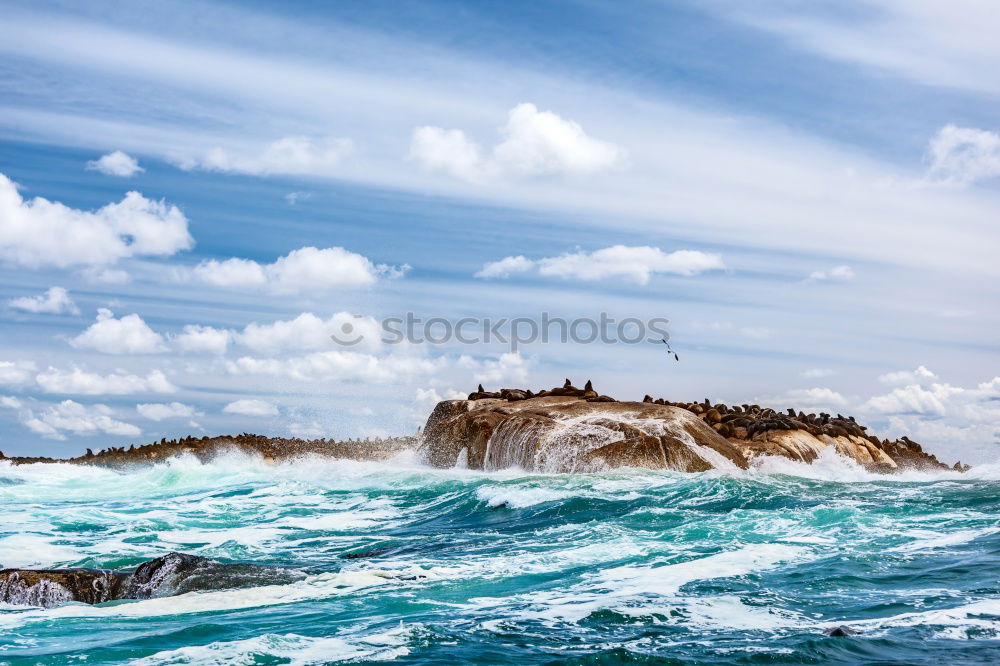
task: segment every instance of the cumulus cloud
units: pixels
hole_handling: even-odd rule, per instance
[[[341,288],[357,288],[374,284],[379,277],[395,278],[405,273],[410,266],[395,267],[382,264],[375,264],[365,257],[340,247],[323,248],[303,247],[277,259],[274,263],[263,265],[253,260],[232,258],[220,261],[214,259],[203,262],[192,269],[191,274],[195,279],[215,286],[248,288],[265,287],[276,293],[295,293],[310,289],[325,290]]]
[[[181,333],[171,337],[171,342],[173,346],[182,351],[199,353],[204,352],[216,354],[222,354],[226,352],[232,336],[232,332],[226,329],[220,329],[209,326],[193,325],[185,325]]]
[[[475,276],[482,278],[506,278],[513,272],[524,272],[536,268],[539,275],[592,281],[615,277],[622,277],[640,284],[647,284],[652,275],[661,273],[691,276],[707,271],[725,269],[724,264],[720,255],[688,250],[682,250],[666,253],[656,247],[617,245],[592,252],[578,252],[540,259],[534,262],[521,256],[509,257],[485,265]]]
[[[65,439],[65,431],[78,435],[91,435],[101,433],[112,435],[133,436],[141,434],[141,430],[134,425],[112,418],[114,411],[105,405],[101,404],[86,406],[71,400],[67,400],[48,407],[37,415],[29,413],[22,423],[33,432],[46,438],[61,440]]]
[[[169,403],[141,403],[136,405],[136,410],[139,415],[147,419],[159,422],[163,420],[175,418],[187,418],[195,415],[195,411],[193,407],[179,402],[173,402]]]
[[[258,352],[273,353],[289,350],[314,350],[329,349],[336,342],[330,336],[334,334],[341,343],[352,347],[358,344],[365,348],[376,348],[380,346],[381,334],[379,323],[371,317],[363,317],[344,312],[337,313],[325,320],[310,312],[306,312],[290,320],[281,320],[262,324],[254,322],[249,324],[239,333],[234,336],[240,344]]]
[[[277,416],[279,412],[277,407],[271,403],[258,399],[240,399],[228,404],[223,408],[223,412],[231,414],[236,414],[248,416],[267,417]]]
[[[626,152],[615,144],[590,137],[577,122],[565,119],[550,111],[539,111],[534,104],[522,103],[509,110],[507,122],[500,130],[501,139],[488,154],[460,130],[426,126],[414,129],[410,149],[410,157],[430,170],[441,171],[471,182],[479,182],[491,179],[540,175],[583,174],[598,172],[624,164]]]
[[[15,298],[8,301],[8,307],[27,312],[52,314],[69,313],[78,314],[79,310],[66,289],[61,287],[51,287],[43,294],[36,296]]]
[[[847,281],[854,278],[855,274],[852,268],[846,265],[840,265],[828,270],[821,270],[812,272],[806,280],[813,281]]]
[[[859,407],[862,413],[874,418],[887,418],[886,436],[895,437],[903,433],[920,442],[928,449],[950,462],[959,458],[967,462],[996,462],[1000,449],[1000,376],[971,387],[954,386],[945,382],[937,382],[924,385],[913,384],[893,389],[890,393],[873,397]]]
[[[116,319],[112,311],[102,307],[98,312],[96,322],[79,335],[69,341],[72,346],[82,349],[91,349],[110,354],[145,354],[166,352],[167,348],[163,336],[151,329],[138,314],[132,314]]]
[[[464,355],[459,358],[458,363],[459,367],[474,371],[473,377],[476,382],[494,386],[504,383],[509,383],[517,385],[521,385],[528,380],[528,365],[524,358],[517,352],[508,352],[495,359],[477,359]]]
[[[509,256],[498,261],[486,263],[481,270],[475,273],[474,277],[486,279],[493,278],[508,278],[511,274],[527,272],[535,268],[535,262],[526,258],[521,255],[516,256]]]
[[[935,383],[928,386],[913,384],[895,389],[888,394],[873,397],[861,406],[864,411],[882,414],[916,414],[942,416],[946,413],[947,404],[954,395],[962,393],[964,389],[952,386],[946,383]]]
[[[358,381],[366,383],[384,383],[396,380],[400,377],[432,373],[442,365],[443,361],[400,355],[379,356],[351,351],[328,351],[287,358],[261,358],[246,356],[227,362],[226,369],[232,375],[259,375],[290,378],[299,381]]]
[[[930,161],[929,175],[937,180],[960,185],[970,184],[1000,176],[1000,134],[982,129],[964,128],[949,124],[942,128],[930,142],[928,153]]]
[[[0,173],[0,260],[32,268],[51,266],[62,268],[84,265],[105,265],[132,256],[166,256],[193,247],[193,240],[188,232],[187,219],[177,207],[147,199],[137,192],[129,192],[121,202],[109,204],[95,211],[83,211],[38,197],[28,201],[23,200],[14,182]]]
[[[89,170],[95,170],[107,175],[121,177],[130,177],[134,175],[145,171],[139,164],[136,159],[119,150],[103,155],[99,159],[87,162],[86,167]]]
[[[179,390],[167,378],[162,371],[154,370],[143,376],[128,374],[119,370],[107,375],[87,372],[75,367],[67,372],[50,366],[46,371],[39,373],[35,378],[38,385],[44,392],[53,393],[88,395],[119,395],[143,393],[171,393]]]
[[[900,371],[888,373],[879,376],[879,381],[888,384],[901,384],[918,383],[922,381],[936,378],[935,374],[922,365],[917,367],[915,371]]]
[[[12,409],[20,409],[22,405],[21,401],[15,397],[11,396],[0,396],[0,407]]]
[[[295,175],[319,175],[331,173],[354,148],[350,139],[331,137],[316,138],[304,136],[288,136],[273,142],[256,151],[237,151],[216,147],[199,156],[174,159],[176,165],[185,170],[200,170],[247,174],[261,176],[280,174]]]
[[[31,361],[0,361],[0,385],[16,385],[25,384],[32,381],[36,367],[35,363]]]

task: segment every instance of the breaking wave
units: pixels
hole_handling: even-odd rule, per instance
[[[301,580],[239,589],[191,591],[177,596],[87,606],[71,603],[49,608],[0,605],[0,660],[105,663],[178,664],[383,662],[456,663],[641,663],[662,658],[689,663],[818,662],[957,663],[1000,658],[1000,465],[982,465],[967,472],[873,474],[831,452],[809,465],[780,458],[759,458],[750,470],[720,469],[695,474],[629,469],[583,474],[539,474],[510,469],[494,472],[429,469],[408,454],[380,464],[310,457],[271,465],[253,456],[233,454],[205,463],[188,456],[125,471],[58,464],[13,466],[0,461],[0,567],[128,569],[170,551],[302,571]],[[824,638],[823,630],[845,624],[862,633],[845,639]]]

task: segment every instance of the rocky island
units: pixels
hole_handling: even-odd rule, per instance
[[[567,379],[563,386],[540,391],[506,388],[492,392],[479,388],[463,400],[443,400],[432,411],[420,435],[350,440],[275,438],[249,434],[169,440],[144,445],[114,446],[73,458],[0,457],[14,464],[57,462],[118,467],[161,461],[172,456],[190,454],[207,461],[223,452],[235,450],[261,456],[267,463],[310,454],[359,460],[384,460],[413,449],[430,465],[447,468],[458,465],[486,471],[517,467],[529,471],[560,473],[597,471],[617,467],[639,467],[694,472],[717,468],[746,468],[762,456],[778,456],[809,464],[828,449],[875,472],[888,473],[903,469],[966,470],[960,462],[947,466],[906,436],[892,441],[875,437],[851,416],[807,413],[790,408],[784,411],[752,404],[732,405],[710,402],[674,402],[646,395],[642,401],[620,401],[595,391],[590,381],[578,389]]]

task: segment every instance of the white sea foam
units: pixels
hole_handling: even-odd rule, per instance
[[[178,664],[198,664],[205,666],[258,663],[259,658],[278,658],[294,666],[305,666],[345,661],[372,660],[390,660],[410,654],[405,644],[412,634],[412,629],[401,626],[391,631],[358,636],[310,637],[294,634],[267,634],[246,640],[217,642],[202,646],[189,646],[173,650],[164,651],[130,662],[137,666],[164,666]]]
[[[196,613],[225,611],[288,604],[302,601],[346,595],[370,587],[385,585],[400,581],[399,574],[377,570],[354,570],[311,576],[304,580],[284,585],[269,585],[252,588],[194,592],[168,597],[98,606],[68,605],[47,609],[0,615],[0,628],[11,628],[30,623],[65,618],[136,618],[169,616]]]
[[[914,552],[948,548],[948,547],[965,544],[984,536],[1000,533],[1000,528],[982,528],[984,529],[960,530],[948,533],[942,533],[929,530],[916,530],[910,531],[905,535],[917,537],[914,541],[888,549],[897,552]]]

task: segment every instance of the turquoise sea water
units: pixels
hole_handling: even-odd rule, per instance
[[[810,467],[772,459],[753,472],[688,474],[627,470],[588,475],[540,475],[427,469],[409,459],[372,463],[311,459],[276,466],[238,455],[207,464],[184,458],[125,473],[64,465],[0,466],[0,567],[129,567],[172,550],[302,570],[307,577],[294,583],[89,606],[74,604],[49,609],[0,607],[0,663],[303,664],[350,662],[445,664],[491,663],[518,664],[786,664],[819,663],[950,664],[1000,662],[1000,466],[983,466],[966,475],[951,473],[876,477],[831,456]],[[823,629],[845,623],[863,633],[847,638],[825,638]],[[346,553],[373,555],[346,560]]]

